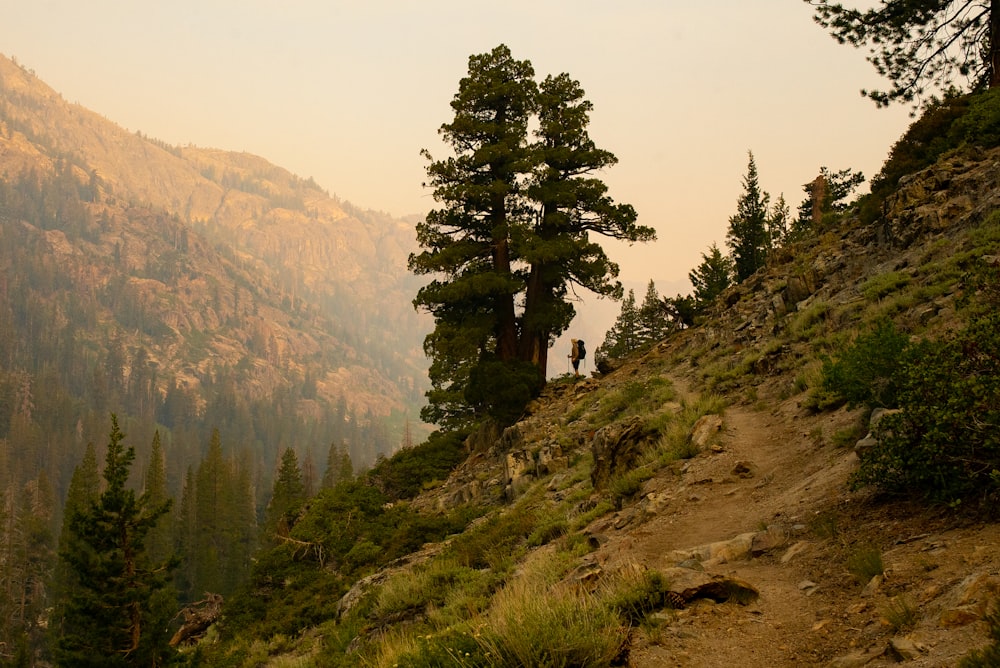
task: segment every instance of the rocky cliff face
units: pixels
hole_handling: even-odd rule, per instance
[[[56,228],[43,231],[49,253],[71,273],[80,290],[101,291],[115,272],[101,265],[110,262],[129,275],[123,279],[147,318],[164,325],[163,337],[144,339],[164,371],[162,383],[174,376],[191,385],[211,367],[235,366],[245,359],[257,368],[263,393],[289,382],[286,376],[315,376],[319,395],[332,401],[343,395],[358,412],[415,411],[426,374],[420,339],[427,326],[409,303],[418,286],[404,266],[414,238],[412,225],[380,213],[361,210],[331,197],[313,182],[298,177],[258,156],[196,147],[173,147],[125,130],[85,108],[67,102],[22,67],[0,57],[0,177],[11,183],[30,176],[42,180],[62,175],[89,192],[83,205],[94,224],[83,237]],[[193,334],[205,355],[190,355]],[[132,343],[139,339],[122,328]]]

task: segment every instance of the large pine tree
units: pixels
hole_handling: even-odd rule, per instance
[[[564,74],[535,83],[532,64],[514,59],[504,44],[489,53],[470,57],[468,75],[461,80],[452,104],[454,119],[439,129],[455,156],[431,162],[426,170],[438,207],[416,228],[422,252],[410,256],[410,268],[414,273],[438,276],[418,292],[414,303],[434,315],[435,328],[425,341],[425,350],[431,359],[429,404],[421,416],[446,427],[458,427],[486,414],[503,421],[512,419],[544,382],[548,348],[575,315],[567,296],[575,284],[602,295],[621,296],[617,267],[588,236],[592,233],[630,241],[653,239],[654,230],[637,225],[633,208],[616,204],[606,195],[606,186],[592,174],[615,163],[614,155],[596,148],[587,132],[591,107],[578,83]],[[533,138],[527,129],[533,120],[539,125]]]
[[[56,656],[58,664],[69,666],[163,666],[171,653],[165,629],[173,611],[160,594],[166,589],[174,563],[170,560],[158,562],[151,561],[146,548],[147,536],[169,509],[169,500],[153,505],[147,496],[138,496],[126,484],[135,454],[134,448],[125,446],[116,418],[113,414],[103,475],[106,486],[95,503],[79,497],[68,521],[68,530],[73,539],[61,547],[59,555],[75,576],[73,585],[66,594]]]

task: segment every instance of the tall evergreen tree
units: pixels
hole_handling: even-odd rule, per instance
[[[515,360],[517,351],[517,327],[514,298],[521,291],[510,243],[525,214],[520,193],[536,159],[528,146],[528,124],[537,104],[534,71],[529,61],[517,61],[503,44],[489,53],[470,57],[468,76],[462,79],[451,103],[455,116],[438,130],[455,153],[454,157],[429,163],[427,172],[435,200],[442,205],[417,226],[417,239],[424,251],[410,256],[409,266],[416,274],[442,274],[418,291],[414,303],[434,315],[436,329],[425,339],[425,350],[431,359],[429,403],[421,414],[426,420],[444,425],[463,424],[473,413],[465,395],[474,366],[489,359]]]
[[[458,427],[487,414],[501,420],[512,419],[544,382],[548,349],[555,337],[566,329],[575,312],[566,297],[574,284],[604,295],[619,296],[618,268],[589,237],[590,232],[630,241],[653,239],[653,229],[635,225],[635,212],[629,205],[617,205],[606,195],[607,187],[591,173],[615,163],[614,155],[595,147],[587,132],[591,107],[578,83],[564,75],[549,77],[538,87],[530,62],[515,60],[503,44],[489,53],[470,57],[468,73],[453,100],[454,119],[439,130],[456,155],[430,164],[426,170],[437,202],[442,203],[416,229],[422,252],[410,256],[409,266],[415,273],[440,275],[419,291],[413,303],[434,315],[435,328],[425,341],[425,350],[431,359],[429,402],[421,416],[447,428]],[[536,141],[529,141],[528,126],[537,117]]]
[[[170,558],[175,554],[174,544],[174,523],[173,502],[168,493],[166,475],[165,459],[161,443],[159,430],[155,430],[152,442],[149,461],[145,474],[144,489],[143,493],[149,504],[154,507],[161,505],[169,501],[170,509],[149,533],[147,541],[149,553],[153,561],[164,561]]]
[[[618,281],[619,267],[609,259],[601,246],[590,239],[589,232],[629,242],[655,239],[655,230],[636,224],[637,214],[629,204],[615,204],[607,194],[607,185],[592,175],[617,163],[617,158],[610,152],[597,147],[588,132],[589,118],[593,105],[586,99],[579,83],[564,73],[557,76],[548,76],[539,86],[537,143],[533,144],[540,161],[527,192],[535,213],[534,222],[517,245],[518,253],[530,267],[524,291],[524,309],[521,321],[521,359],[537,366],[544,377],[547,371],[547,352],[555,338],[566,330],[575,314],[574,304],[566,299],[572,286],[581,286],[598,295],[620,298],[623,289]]]
[[[748,278],[765,265],[769,243],[767,228],[769,195],[760,188],[757,169],[752,152],[748,152],[749,157],[747,173],[743,180],[744,191],[738,199],[736,214],[730,218],[727,239],[734,260],[736,281],[741,282]]]
[[[668,328],[668,324],[662,301],[656,289],[653,279],[648,282],[646,294],[638,310],[638,334],[640,341],[644,344],[652,343],[662,340],[666,335]]]
[[[281,457],[280,463],[273,486],[271,498],[265,513],[264,528],[265,539],[273,542],[276,536],[287,536],[289,528],[288,516],[299,508],[306,498],[302,474],[294,449],[286,448]]]
[[[622,302],[621,311],[615,322],[605,335],[605,339],[595,352],[595,359],[621,358],[638,349],[642,343],[639,330],[639,311],[636,303],[634,291],[630,290]]]
[[[322,481],[322,489],[328,489],[332,488],[341,482],[348,481],[353,479],[353,466],[350,453],[345,444],[334,441],[330,445],[328,453],[327,464]]]
[[[194,531],[192,548],[187,556],[191,585],[190,596],[199,597],[207,592],[229,595],[242,583],[248,572],[250,558],[255,546],[255,516],[248,465],[240,467],[223,455],[219,430],[213,430],[207,454],[195,473],[193,501]]]
[[[153,507],[146,497],[139,497],[125,486],[135,454],[133,447],[125,447],[116,418],[113,414],[103,477],[107,486],[97,501],[82,509],[75,509],[69,520],[75,549],[61,549],[60,556],[77,576],[77,584],[65,602],[65,612],[57,649],[57,660],[60,665],[85,666],[164,666],[171,652],[165,632],[172,612],[158,595],[166,586],[173,566],[171,561],[155,563],[150,560],[145,543],[149,532],[169,509],[169,500]]]

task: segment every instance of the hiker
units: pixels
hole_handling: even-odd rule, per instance
[[[584,341],[579,339],[571,339],[571,354],[568,356],[572,363],[575,378],[580,376],[578,369],[580,361],[586,357],[586,351]]]

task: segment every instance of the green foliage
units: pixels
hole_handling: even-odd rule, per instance
[[[473,367],[465,394],[466,402],[482,415],[488,416],[502,425],[512,424],[522,415],[525,407],[531,399],[536,398],[544,385],[544,380],[537,365],[530,362],[515,360],[504,362],[497,359],[488,359],[482,361]]]
[[[995,427],[1000,421],[1000,315],[993,313],[973,321],[962,331],[943,341],[925,341],[909,346],[902,357],[894,380],[900,413],[884,416],[875,432],[880,444],[862,462],[854,480],[856,484],[872,484],[887,491],[920,496],[933,501],[954,502],[983,495],[995,495],[1000,489],[1000,433]]]
[[[891,85],[888,91],[862,90],[862,94],[870,98],[880,107],[896,102],[911,103],[917,106],[925,102],[925,90],[928,86],[947,93],[954,89],[956,79],[966,80],[972,89],[983,89],[998,82],[998,73],[993,71],[1000,46],[990,41],[991,22],[989,14],[998,10],[989,3],[976,4],[945,2],[913,2],[909,0],[885,0],[873,8],[858,10],[839,3],[805,1],[816,11],[814,18],[839,42],[870,49],[868,59]]]
[[[425,442],[414,447],[401,450],[388,459],[380,460],[370,472],[368,478],[390,500],[410,499],[416,496],[427,482],[445,479],[455,466],[465,459],[466,453],[463,443],[465,434],[461,432],[443,432],[439,431],[431,434]]]
[[[714,301],[716,297],[728,288],[732,283],[735,269],[732,260],[727,256],[723,256],[717,245],[713,243],[710,247],[708,253],[702,253],[702,263],[689,273],[689,279],[694,289],[693,295],[696,309],[702,309]]]
[[[959,668],[990,668],[1000,665],[1000,603],[994,601],[983,619],[987,624],[990,643],[982,648],[973,650],[963,657],[959,664]]]
[[[916,625],[919,616],[917,608],[909,597],[905,595],[900,595],[891,598],[880,609],[881,616],[888,624],[890,629],[896,634],[900,631],[912,629]]]
[[[521,579],[501,591],[495,596],[486,616],[487,625],[478,639],[490,657],[490,665],[499,667],[552,666],[591,668],[610,666],[621,651],[626,639],[626,630],[617,616],[597,597],[581,591],[549,587],[543,582]]]
[[[630,242],[655,239],[654,229],[636,224],[636,213],[630,205],[613,203],[605,184],[591,174],[618,161],[612,154],[595,146],[587,131],[591,106],[579,84],[564,73],[536,83],[532,63],[513,59],[509,48],[501,44],[489,53],[470,56],[468,71],[451,103],[455,118],[440,129],[455,156],[434,162],[426,150],[428,180],[441,207],[430,212],[416,230],[421,252],[410,255],[409,268],[417,274],[438,276],[419,290],[413,303],[434,315],[435,327],[425,340],[425,351],[431,359],[429,405],[421,416],[448,428],[468,426],[487,414],[506,423],[516,417],[545,381],[549,343],[567,328],[576,311],[567,296],[571,286],[580,286],[603,296],[620,297],[619,268],[592,239],[594,234]],[[537,367],[533,378],[521,364]]]
[[[869,333],[859,335],[849,347],[843,350],[837,360],[825,359],[822,370],[822,390],[847,402],[850,406],[865,405],[873,407],[893,407],[897,405],[899,386],[898,376],[904,355],[910,345],[908,336],[897,330],[892,321],[882,321]]]
[[[606,585],[607,590],[603,597],[607,606],[617,614],[630,626],[634,626],[644,621],[650,613],[671,606],[666,594],[670,591],[669,584],[660,572],[653,570],[633,570],[613,580],[610,585]]]
[[[513,564],[516,556],[522,553],[526,546],[527,539],[535,531],[539,521],[534,509],[530,507],[525,496],[525,500],[504,512],[488,516],[488,518],[465,530],[461,535],[454,538],[448,551],[461,565],[471,568],[490,568],[504,574]]]
[[[592,424],[604,424],[624,417],[648,413],[660,408],[663,404],[676,398],[676,392],[668,378],[661,376],[652,376],[645,379],[626,383],[619,388],[602,397],[599,403],[599,408],[591,418]]]
[[[144,666],[161,665],[173,654],[166,635],[168,621],[173,614],[172,596],[168,586],[170,570],[177,565],[172,559],[156,563],[150,560],[145,545],[146,537],[170,507],[169,499],[152,507],[147,497],[137,497],[134,491],[125,487],[135,453],[132,447],[125,447],[116,416],[112,415],[104,473],[106,487],[96,502],[75,509],[69,521],[69,544],[61,546],[60,557],[76,575],[66,593],[56,655],[58,665],[89,666]]]
[[[727,243],[731,250],[735,271],[735,281],[741,283],[765,265],[770,244],[767,227],[769,212],[768,207],[769,195],[760,188],[756,165],[752,152],[748,152],[749,158],[747,173],[743,181],[744,191],[738,199],[737,212],[730,219],[727,234]]]

